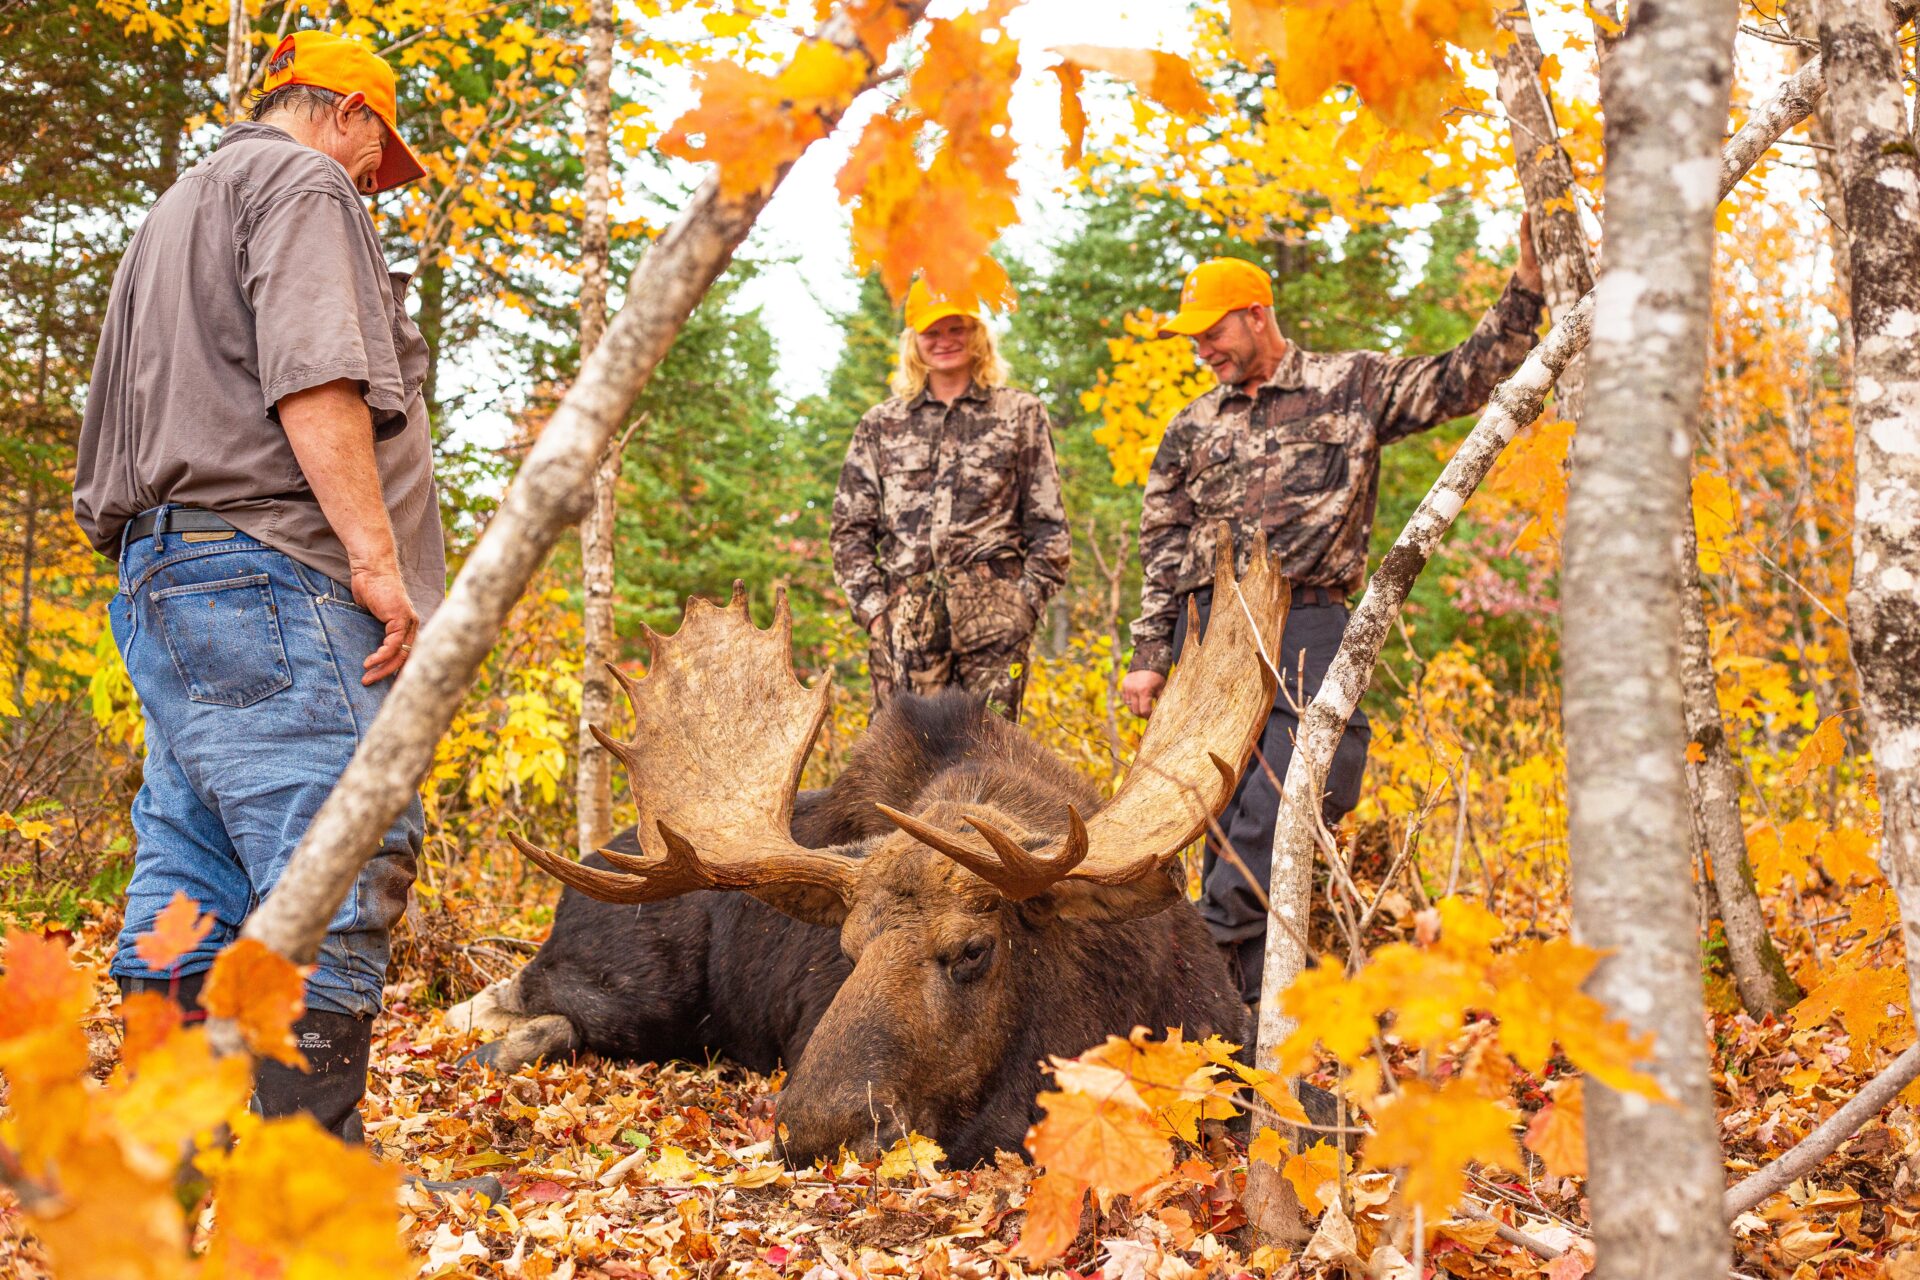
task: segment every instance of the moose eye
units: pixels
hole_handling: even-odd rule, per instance
[[[953,982],[962,983],[974,981],[983,976],[990,963],[993,949],[992,939],[977,938],[970,941],[947,960],[948,975]]]

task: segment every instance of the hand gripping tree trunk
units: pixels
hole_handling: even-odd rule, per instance
[[[1508,120],[1518,174],[1530,217],[1550,314],[1556,322],[1593,287],[1593,269],[1587,241],[1577,210],[1578,195],[1571,160],[1560,141],[1551,97],[1541,78],[1542,52],[1534,34],[1525,0],[1499,14],[1500,23],[1513,33],[1513,42],[1494,54],[1499,98]],[[1557,380],[1555,393],[1561,417],[1577,423],[1584,398],[1584,358],[1577,353]]]
[[[1904,105],[1896,31],[1907,15],[1892,14],[1884,0],[1822,0],[1819,31],[1833,89],[1831,111],[1848,206],[1855,358],[1852,401],[1855,451],[1854,567],[1848,605],[1852,656],[1861,686],[1883,817],[1881,865],[1899,900],[1908,962],[1910,1007],[1920,1011],[1920,166]]]
[[[1747,854],[1739,801],[1739,771],[1719,706],[1698,561],[1697,535],[1689,512],[1676,558],[1681,618],[1681,679],[1687,737],[1700,758],[1686,769],[1698,837],[1711,856],[1714,886],[1736,985],[1744,1009],[1755,1018],[1781,1015],[1804,994],[1792,977],[1767,928]]]
[[[478,666],[494,644],[507,613],[562,532],[584,514],[593,466],[693,309],[726,265],[778,184],[737,201],[722,197],[717,177],[708,177],[680,217],[652,244],[628,284],[624,304],[525,460],[501,506],[452,585],[448,598],[420,634],[415,650],[342,778],[307,830],[274,891],[248,921],[243,934],[298,962],[312,959],[330,919],[393,819],[412,798]],[[854,52],[861,49],[853,24],[837,12],[818,35]],[[228,1024],[209,1027],[224,1052],[240,1050],[238,1029]],[[909,22],[922,14],[926,0],[896,0]]]
[[[1613,1016],[1654,1038],[1651,1073],[1674,1107],[1588,1081],[1589,1190],[1597,1252],[1607,1277],[1724,1276],[1730,1254],[1721,1209],[1724,1173],[1715,1120],[1691,876],[1692,828],[1685,778],[1676,557],[1690,516],[1689,460],[1705,375],[1710,315],[1717,146],[1730,99],[1736,0],[1701,0],[1694,4],[1636,8],[1601,80],[1606,122],[1605,266],[1597,286],[1587,412],[1575,440],[1564,537],[1562,653],[1574,925],[1581,942],[1610,951],[1587,985]]]
[[[1295,1026],[1282,1008],[1281,997],[1304,967],[1307,919],[1324,784],[1341,731],[1366,690],[1383,645],[1410,588],[1468,500],[1516,433],[1538,416],[1546,394],[1572,354],[1585,348],[1592,317],[1591,293],[1557,322],[1516,373],[1496,390],[1486,411],[1457,450],[1371,579],[1318,694],[1306,710],[1283,791],[1277,827],[1270,896],[1275,919],[1267,934],[1258,1033],[1257,1064],[1268,1070],[1278,1069],[1277,1050]],[[1811,112],[1826,91],[1821,62],[1816,59],[1799,69],[1753,110],[1721,152],[1718,194],[1722,200],[1770,147]],[[1257,1161],[1250,1169],[1246,1198],[1249,1218],[1264,1238],[1283,1238],[1299,1214],[1286,1183],[1271,1166]],[[1920,0],[1900,0],[1895,13],[1910,19]]]
[[[577,849],[581,858],[605,844],[612,834],[611,757],[589,731],[592,724],[612,729],[613,685],[607,666],[616,656],[613,603],[615,491],[620,468],[618,437],[606,446],[594,468],[592,504],[580,527],[583,597],[583,632],[581,670],[581,705],[576,746]],[[611,79],[615,33],[614,0],[590,0],[589,43],[583,86],[585,129],[583,162],[585,216],[583,229],[579,341],[582,364],[598,345],[605,327],[610,253]]]

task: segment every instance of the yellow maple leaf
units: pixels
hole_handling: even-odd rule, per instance
[[[1370,1053],[1378,1027],[1372,989],[1363,981],[1348,979],[1340,962],[1328,956],[1319,966],[1303,971],[1281,997],[1287,1013],[1298,1021],[1295,1029],[1278,1051],[1281,1069],[1295,1075],[1312,1062],[1313,1045],[1318,1042],[1342,1062],[1355,1063]]]
[[[685,1184],[712,1176],[692,1160],[684,1149],[677,1146],[665,1146],[661,1151],[660,1155],[646,1166],[649,1178],[656,1182],[671,1184]]]
[[[1842,886],[1870,882],[1878,876],[1878,867],[1872,852],[1877,841],[1865,832],[1853,827],[1840,827],[1820,834],[1816,844],[1815,855],[1830,876]]]
[[[289,1280],[316,1280],[348,1276],[361,1280],[410,1277],[417,1272],[399,1236],[396,1202],[399,1175],[394,1167],[375,1160],[363,1147],[343,1145],[304,1114],[264,1121],[245,1113],[235,1120],[237,1143],[232,1151],[210,1161],[220,1213],[206,1259],[206,1270],[213,1276],[269,1275]]]
[[[748,70],[722,59],[701,64],[700,104],[679,118],[656,145],[658,150],[683,159],[712,161],[719,166],[722,195],[733,200],[768,190],[782,171],[810,144],[824,136],[864,82],[870,63],[863,55],[849,52],[828,41],[812,40],[802,44],[785,67],[773,75]]]
[[[1738,526],[1739,514],[1739,498],[1727,478],[1715,472],[1699,471],[1692,478],[1692,511],[1696,532],[1700,572],[1708,574],[1719,573]]]
[[[1521,1165],[1510,1129],[1513,1118],[1505,1108],[1472,1092],[1457,1080],[1438,1087],[1413,1079],[1374,1110],[1375,1132],[1369,1136],[1361,1155],[1361,1164],[1375,1169],[1404,1168],[1402,1191],[1408,1202],[1424,1208],[1429,1221],[1441,1221],[1459,1199],[1465,1185],[1465,1169],[1475,1161],[1515,1168]]]
[[[243,1056],[215,1058],[203,1030],[177,1032],[141,1055],[135,1069],[122,1072],[102,1097],[102,1109],[127,1150],[129,1160],[151,1177],[164,1178],[177,1166],[182,1145],[207,1133],[245,1108],[252,1088],[251,1063]]]
[[[1083,1072],[1070,1077],[1074,1084],[1088,1083],[1093,1091],[1043,1092],[1037,1099],[1045,1114],[1027,1135],[1027,1148],[1039,1166],[1105,1192],[1134,1195],[1159,1181],[1173,1167],[1172,1150],[1163,1130],[1122,1074],[1107,1068],[1095,1068],[1111,1079]]]
[[[937,1175],[937,1163],[945,1158],[945,1151],[933,1140],[917,1133],[910,1133],[907,1137],[895,1143],[879,1163],[875,1172],[883,1179],[897,1179],[911,1177],[931,1178]]]
[[[1616,1089],[1663,1101],[1665,1095],[1657,1083],[1634,1068],[1652,1055],[1652,1036],[1635,1037],[1625,1024],[1609,1017],[1605,1005],[1580,989],[1602,954],[1563,938],[1534,943],[1499,957],[1493,969],[1494,993],[1490,1010],[1499,1021],[1501,1043],[1524,1069],[1543,1074],[1555,1043],[1582,1071]]]
[[[1301,1152],[1290,1156],[1281,1172],[1293,1187],[1302,1204],[1311,1212],[1318,1213],[1332,1203],[1337,1196],[1339,1175],[1345,1157],[1334,1144],[1323,1140]]]
[[[1130,82],[1141,93],[1180,116],[1195,117],[1210,114],[1213,109],[1212,100],[1193,74],[1191,66],[1182,57],[1161,51],[1076,44],[1056,47],[1053,51],[1075,69],[1100,71]]]
[[[1237,1113],[1228,1093],[1217,1082],[1218,1071],[1201,1044],[1184,1040],[1176,1029],[1163,1040],[1151,1040],[1145,1027],[1139,1027],[1127,1038],[1114,1036],[1082,1055],[1080,1061],[1107,1065],[1122,1073],[1134,1087],[1146,1108],[1186,1142],[1199,1142],[1198,1127],[1202,1121],[1229,1119]]]
[[[1552,1102],[1538,1112],[1530,1123],[1523,1144],[1539,1156],[1550,1172],[1560,1177],[1583,1177],[1587,1173],[1583,1081],[1575,1077],[1554,1087]]]
[[[1835,715],[1826,718],[1804,744],[1791,765],[1786,776],[1786,786],[1802,785],[1814,768],[1836,766],[1845,756],[1846,742],[1842,715]]]
[[[202,1003],[210,1016],[236,1020],[251,1052],[291,1065],[306,1066],[290,1030],[304,1009],[304,985],[300,968],[256,940],[243,937],[222,952],[211,967],[202,994]]]
[[[51,1253],[55,1272],[63,1280],[185,1280],[196,1273],[189,1258],[186,1224],[174,1194],[171,1166],[156,1177],[128,1160],[121,1145],[109,1135],[95,1131],[64,1149],[58,1163],[62,1195],[54,1206],[29,1214],[33,1232]]]
[[[122,1065],[127,1068],[137,1067],[144,1056],[162,1044],[183,1026],[184,1012],[175,1001],[158,992],[137,992],[122,1000],[120,1014],[124,1029],[121,1051]]]
[[[1820,984],[1787,1014],[1795,1026],[1805,1029],[1817,1026],[1836,1016],[1850,1037],[1856,1062],[1864,1058],[1863,1049],[1876,1044],[1888,1044],[1902,1036],[1908,1036],[1905,1003],[1907,985],[1904,971],[1896,967],[1844,969]]]
[[[1281,1167],[1283,1161],[1288,1154],[1286,1143],[1275,1130],[1268,1126],[1262,1126],[1254,1140],[1248,1146],[1248,1157],[1250,1162],[1263,1162],[1277,1168]]]
[[[1026,1218],[1013,1253],[1041,1267],[1064,1252],[1078,1234],[1086,1185],[1054,1170],[1046,1170],[1035,1177],[1028,1191],[1025,1204]]]
[[[178,890],[157,916],[152,931],[139,937],[135,943],[136,954],[151,970],[168,972],[180,958],[193,950],[211,931],[215,919],[209,914],[201,914],[195,901],[183,891]]]

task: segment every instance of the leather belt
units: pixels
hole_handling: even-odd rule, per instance
[[[130,542],[149,537],[155,533],[157,524],[161,533],[184,532],[240,532],[237,528],[214,513],[195,508],[167,507],[144,512],[132,519],[127,526],[124,537]]]

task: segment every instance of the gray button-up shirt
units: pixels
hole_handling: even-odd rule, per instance
[[[115,555],[125,523],[141,511],[169,502],[212,510],[260,541],[343,583],[351,576],[344,545],[326,521],[278,420],[277,401],[290,394],[343,378],[357,382],[371,412],[377,466],[409,595],[424,618],[445,593],[445,558],[432,472],[430,429],[421,388],[428,367],[428,347],[403,306],[406,276],[389,274],[371,218],[342,166],[272,126],[244,122],[227,130],[217,151],[180,178],[158,201],[134,236],[118,268],[103,325],[79,442],[74,501],[77,522],[102,554]]]

